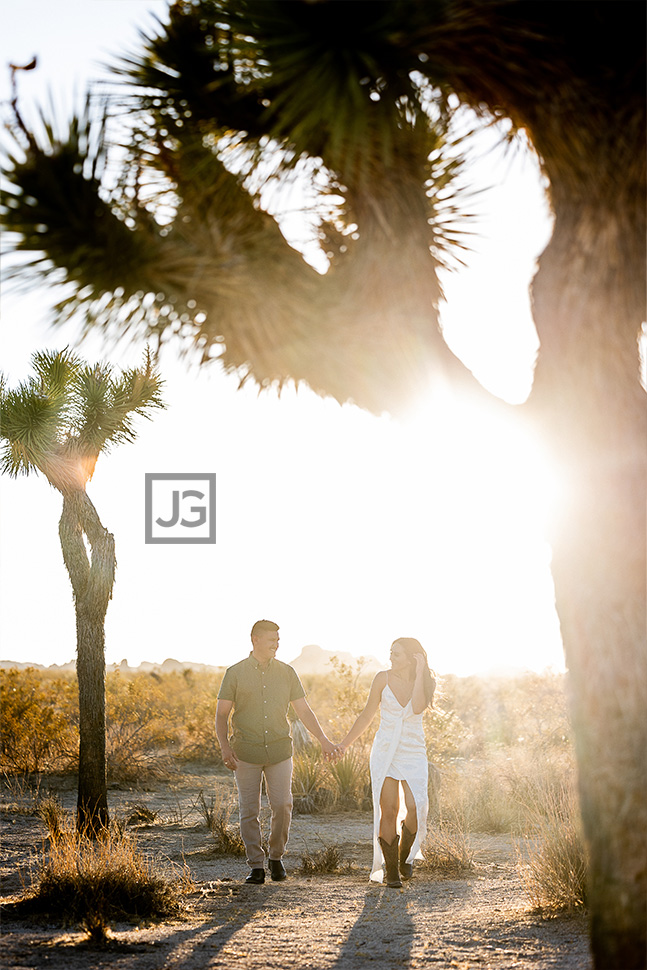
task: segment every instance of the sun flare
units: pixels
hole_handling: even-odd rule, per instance
[[[520,410],[477,406],[449,390],[436,392],[397,427],[397,457],[393,471],[393,487],[399,489],[398,555],[406,562],[419,596],[411,597],[411,588],[402,594],[409,605],[410,624],[415,624],[414,613],[419,613],[418,623],[434,627],[433,639],[447,656],[446,667],[457,672],[475,669],[562,666],[563,662],[550,573],[550,549],[546,536],[546,528],[558,490],[556,474]]]

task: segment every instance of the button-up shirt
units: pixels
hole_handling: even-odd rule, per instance
[[[232,701],[234,706],[231,721],[231,744],[238,758],[242,761],[254,764],[275,764],[292,757],[292,741],[287,715],[289,703],[306,695],[296,671],[290,666],[274,658],[265,665],[260,665],[251,652],[248,657],[226,670],[217,699]]]

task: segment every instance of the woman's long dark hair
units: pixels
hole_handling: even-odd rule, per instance
[[[429,667],[428,660],[426,652],[418,640],[414,638],[406,637],[395,639],[394,644],[400,645],[405,651],[409,660],[410,677],[414,680],[416,672],[416,666],[415,655],[420,653],[424,657],[425,665],[423,676],[425,692],[425,696],[430,706],[432,706],[436,685],[436,680],[434,672]]]

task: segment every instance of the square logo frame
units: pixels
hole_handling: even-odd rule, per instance
[[[216,473],[145,473],[145,544],[216,544]],[[205,508],[205,519],[201,521],[180,519],[180,489],[174,490],[173,521],[164,523],[165,527],[179,525],[185,528],[187,535],[166,535],[154,534],[154,524],[160,524],[160,518],[154,519],[153,485],[157,481],[185,483],[191,482],[206,485],[206,493],[189,488],[181,489],[181,499],[192,497],[204,498],[204,506],[192,506],[190,512]],[[203,523],[208,523],[208,535],[191,535],[190,529]]]

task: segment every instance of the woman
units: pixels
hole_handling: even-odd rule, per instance
[[[374,854],[370,880],[383,882],[383,859],[385,864],[387,887],[401,888],[400,874],[404,879],[411,878],[414,858],[421,858],[420,845],[425,832],[428,808],[428,766],[422,719],[423,711],[434,702],[435,679],[429,668],[426,653],[417,639],[399,638],[393,642],[390,653],[391,669],[378,672],[373,680],[366,706],[338,747],[341,757],[347,749],[369,726],[381,706],[381,722],[371,750],[370,766],[374,813]],[[403,788],[406,814],[402,824],[402,837],[397,832],[400,782]]]

